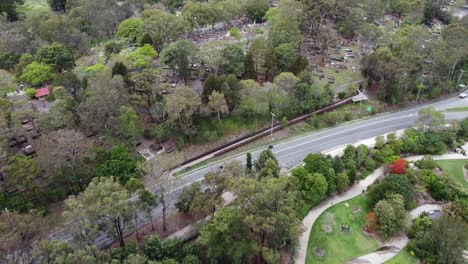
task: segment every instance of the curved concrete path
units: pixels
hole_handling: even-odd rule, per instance
[[[335,204],[348,200],[355,197],[360,194],[377,179],[383,176],[383,169],[379,168],[363,180],[356,184],[347,191],[346,192],[329,197],[313,208],[302,221],[303,225],[306,228],[299,238],[299,246],[295,252],[295,263],[301,264],[305,264],[306,258],[308,241],[312,227],[317,218],[327,209]],[[434,160],[461,159],[468,159],[468,157],[461,154],[445,154],[441,155],[433,156]],[[375,138],[371,138],[352,144],[355,145],[364,144],[372,147],[375,142]],[[345,147],[338,148],[324,154],[341,155]],[[425,156],[416,156],[404,158],[409,161],[414,161],[422,158]],[[405,246],[407,242],[395,240],[395,245],[401,245],[403,242]],[[381,262],[354,262],[357,263],[383,263]],[[468,148],[468,143],[463,147],[466,151]],[[425,206],[420,209],[420,207],[413,210],[424,210]],[[395,254],[391,255],[392,257],[400,251],[402,247]],[[390,240],[388,243],[392,243]]]

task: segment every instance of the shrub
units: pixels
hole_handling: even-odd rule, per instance
[[[32,88],[27,88],[26,90],[25,88],[25,93],[28,97],[33,98],[35,97],[36,93],[36,89]]]
[[[338,98],[341,99],[342,99],[346,97],[347,93],[345,91],[341,91],[340,93],[339,91]]]

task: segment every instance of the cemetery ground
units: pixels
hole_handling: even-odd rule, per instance
[[[463,166],[468,162],[465,160],[436,160],[437,165],[442,169],[445,175],[453,179],[458,183],[465,189],[468,189],[468,182],[467,182],[465,174],[467,170]]]
[[[329,264],[340,263],[344,263],[359,256],[372,252],[380,247],[373,237],[365,235],[362,230],[365,223],[365,215],[368,211],[366,200],[364,194],[359,196],[332,206],[322,213],[313,226],[309,238],[307,249],[306,263],[325,263]],[[341,231],[342,225],[348,226],[350,231]],[[359,212],[352,212],[359,207]]]
[[[419,262],[419,260],[415,257],[410,255],[410,254],[406,249],[401,250],[397,255],[386,262],[384,263],[387,264],[418,264]]]

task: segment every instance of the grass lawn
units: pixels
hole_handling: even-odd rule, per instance
[[[47,2],[47,0],[25,0],[24,3],[24,7],[26,10],[27,11],[34,11],[42,9],[45,10],[50,8]]]
[[[362,228],[365,222],[364,216],[368,211],[364,195],[359,196],[331,207],[321,214],[313,226],[310,235],[307,250],[306,263],[311,263],[342,264],[355,258],[372,252],[380,247],[372,237],[365,236],[362,232]],[[322,226],[322,219],[327,212],[331,212],[335,215],[336,221],[332,228],[332,232],[326,234]],[[325,249],[325,256],[319,257],[314,255],[314,247],[321,244]],[[343,223],[350,226],[350,232],[341,232],[340,227]],[[354,214],[352,211],[353,206],[360,206],[361,212]]]
[[[467,160],[437,160],[436,163],[440,166],[443,171],[445,175],[453,179],[458,183],[465,189],[468,189],[468,183],[464,178],[463,168],[464,164],[468,162]]]
[[[418,264],[419,262],[419,261],[415,256],[411,256],[407,250],[405,249],[404,248],[401,252],[394,257],[384,263],[387,264]]]
[[[447,111],[468,111],[468,107],[460,107],[456,108],[449,108],[445,110]]]

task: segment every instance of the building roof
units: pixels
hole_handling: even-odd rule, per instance
[[[47,86],[44,87],[36,90],[36,95],[34,95],[38,98],[46,96],[50,95],[49,94],[49,87]]]

